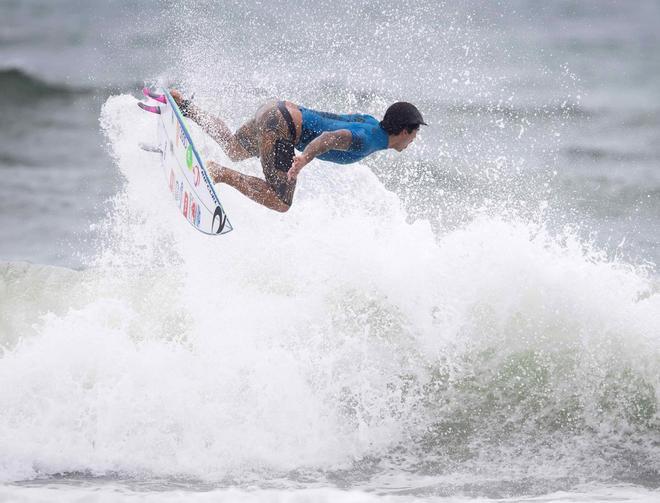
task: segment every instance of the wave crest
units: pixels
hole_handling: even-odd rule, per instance
[[[34,75],[23,69],[15,67],[0,69],[0,87],[3,91],[2,98],[11,101],[24,101],[57,97],[64,97],[88,94],[92,92],[92,88],[71,85],[59,82],[51,82],[38,76]]]

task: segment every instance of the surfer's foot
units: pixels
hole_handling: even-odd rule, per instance
[[[217,163],[213,161],[209,161],[207,164],[208,172],[211,177],[214,184],[223,183],[225,179],[226,168]]]

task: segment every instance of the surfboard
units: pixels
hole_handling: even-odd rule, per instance
[[[169,190],[181,214],[197,230],[208,235],[221,235],[233,230],[200,155],[194,144],[180,109],[167,89],[160,89],[154,92],[145,87],[143,94],[159,104],[155,105],[139,102],[138,106],[144,110],[158,115],[157,128],[158,146],[141,145],[142,149],[159,153],[161,157],[161,164]]]

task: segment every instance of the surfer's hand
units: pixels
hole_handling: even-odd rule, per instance
[[[299,173],[302,169],[309,161],[303,153],[302,155],[294,157],[292,165],[288,172],[288,180],[292,181],[296,180]]]

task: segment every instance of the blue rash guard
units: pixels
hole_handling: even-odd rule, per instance
[[[345,129],[351,131],[352,139],[348,150],[330,150],[316,158],[335,163],[347,164],[356,162],[376,151],[386,149],[388,145],[388,135],[373,116],[361,114],[335,114],[299,107],[302,115],[302,130],[300,140],[295,147],[302,153],[309,143],[324,132]]]

